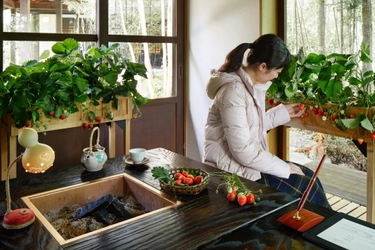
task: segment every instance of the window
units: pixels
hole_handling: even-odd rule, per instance
[[[375,13],[375,6],[371,6],[371,1],[363,0],[287,0],[286,35],[287,44],[290,49],[292,54],[297,54],[299,49],[303,47],[307,53],[313,52],[326,54],[331,53],[339,53],[348,54],[356,52],[360,49],[360,46],[363,41],[368,44],[372,44],[372,37],[375,33],[372,29],[373,21],[372,13]]]
[[[83,52],[95,44],[108,46],[113,43],[121,43],[119,49],[132,61],[145,64],[148,71],[148,79],[139,83],[139,91],[142,95],[153,99],[171,97],[176,95],[176,73],[177,49],[183,50],[177,46],[177,0],[110,0],[106,1],[92,0],[18,1],[14,0],[3,1],[2,40],[3,53],[0,57],[1,68],[5,69],[11,63],[20,64],[27,60],[38,60],[41,54],[48,49],[51,53],[51,46],[58,41],[62,41],[66,38],[73,38],[79,41],[80,48]]]

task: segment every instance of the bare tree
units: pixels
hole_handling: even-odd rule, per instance
[[[325,0],[319,0],[319,19],[318,29],[319,43],[319,47],[318,52],[323,54],[325,51],[325,25],[326,21],[325,12]]]
[[[366,44],[370,46],[370,56],[373,56],[372,49],[372,1],[370,0],[363,0],[362,11],[362,24],[363,40]],[[363,66],[363,71],[365,72],[372,69],[372,64],[370,63],[364,63]]]
[[[340,30],[340,53],[343,53],[344,45],[345,45],[344,40],[344,11],[343,0],[341,0],[340,3],[340,23],[341,21]]]
[[[154,99],[155,95],[153,85],[152,64],[151,66],[150,57],[148,43],[143,43],[144,53],[144,63],[147,69],[147,75],[148,79],[147,84],[148,82],[149,97]],[[138,0],[139,15],[140,19],[140,24],[142,32],[143,35],[147,35],[146,23],[145,14],[145,10],[143,0]]]

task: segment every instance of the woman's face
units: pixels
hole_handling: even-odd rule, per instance
[[[259,70],[257,76],[257,82],[264,84],[278,77],[279,74],[282,70],[282,68],[278,69],[272,68],[274,69],[268,70],[266,65],[267,64],[263,63],[261,65],[260,63]]]

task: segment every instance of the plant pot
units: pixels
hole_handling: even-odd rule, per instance
[[[91,172],[95,172],[101,170],[106,162],[108,158],[104,147],[100,145],[99,144],[100,131],[99,127],[95,127],[92,131],[91,133],[90,140],[90,146],[86,148],[83,149],[83,152],[81,158],[81,164],[85,167],[87,171]],[[97,141],[96,145],[92,146],[92,142],[94,131],[98,131],[97,136]]]
[[[349,115],[350,116],[357,117],[361,115],[366,115],[370,122],[375,114],[375,108],[373,107],[368,108],[358,107],[347,107],[344,114],[340,114],[340,110],[338,109],[337,105],[333,104],[327,104],[319,108],[324,111],[323,114],[317,114],[308,106],[306,106],[306,112],[309,115],[293,119],[284,126],[287,126],[309,130],[321,133],[329,134],[342,137],[349,138],[355,140],[359,138],[363,138],[365,142],[372,142],[371,132],[369,130],[365,130],[360,124],[355,128],[348,128],[346,127],[336,119],[334,119],[333,114],[336,113],[343,119],[350,119]]]

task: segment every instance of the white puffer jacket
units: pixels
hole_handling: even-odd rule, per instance
[[[236,173],[240,176],[254,181],[261,178],[260,172],[269,174],[284,178],[289,178],[290,172],[290,166],[284,161],[269,152],[266,139],[266,135],[267,131],[291,120],[285,105],[279,105],[270,109],[265,113],[265,93],[272,83],[262,84],[253,84],[248,74],[241,68],[237,72],[229,73],[225,73],[212,70],[206,89],[208,96],[213,102],[210,108],[205,129],[204,155],[203,158],[204,162],[231,173]]]

